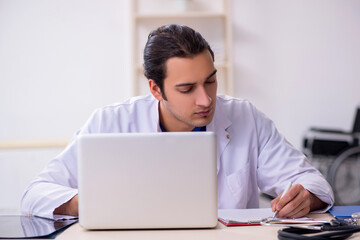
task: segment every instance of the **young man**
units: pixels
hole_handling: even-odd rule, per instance
[[[289,144],[276,129],[273,122],[246,100],[216,95],[217,88],[216,69],[214,65],[214,54],[206,41],[199,33],[188,27],[177,25],[166,25],[150,33],[145,47],[144,56],[145,75],[148,79],[151,95],[143,97],[135,97],[123,103],[104,107],[95,111],[85,125],[77,133],[66,149],[47,166],[29,186],[22,199],[22,211],[42,216],[51,216],[55,214],[78,215],[76,136],[85,133],[185,131],[214,131],[217,135],[218,167],[218,208],[255,208],[259,206],[258,187],[261,191],[276,197],[271,204],[274,211],[278,210],[278,217],[300,217],[314,210],[327,210],[334,202],[332,189],[321,174],[309,164],[304,155]],[[280,201],[280,195],[290,180],[293,185]]]

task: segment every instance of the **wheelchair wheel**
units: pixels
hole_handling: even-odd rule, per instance
[[[335,160],[333,164],[332,164],[328,173],[328,179],[333,189],[335,196],[335,205],[360,205],[360,146],[349,149],[340,154]]]

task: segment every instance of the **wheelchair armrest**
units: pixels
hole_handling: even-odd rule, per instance
[[[344,131],[340,129],[329,129],[321,128],[311,127],[310,130],[313,131],[317,132],[330,133],[348,134],[350,135],[352,133]]]

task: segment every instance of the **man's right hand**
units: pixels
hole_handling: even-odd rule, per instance
[[[78,216],[78,194],[71,199],[67,202],[63,204],[54,210],[53,214],[69,215],[74,216]]]

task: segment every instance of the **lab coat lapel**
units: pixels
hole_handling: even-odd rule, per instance
[[[230,137],[231,137],[228,131],[227,131],[230,125],[231,127],[232,122],[228,119],[226,114],[222,111],[221,106],[218,102],[216,105],[215,113],[213,119],[209,124],[207,127],[207,131],[215,132],[217,137],[217,172],[219,172],[220,166],[220,158],[227,145],[230,141]]]
[[[153,101],[151,105],[150,115],[151,125],[150,132],[161,132],[160,126],[159,123],[159,101],[156,99],[151,95],[150,97],[154,100]]]

